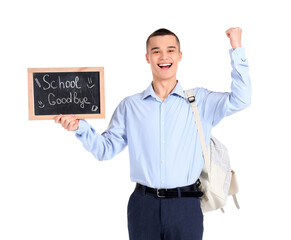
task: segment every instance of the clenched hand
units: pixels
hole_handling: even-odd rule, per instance
[[[64,116],[62,114],[58,115],[55,119],[55,122],[58,123],[59,123],[63,126],[62,127],[69,131],[73,131],[78,129],[79,125],[79,121],[76,116],[71,115],[69,116]]]
[[[230,37],[230,43],[233,49],[236,49],[237,47],[241,47],[241,39],[242,29],[238,27],[234,27],[236,28],[228,28],[230,29],[226,30],[226,34],[229,39]]]

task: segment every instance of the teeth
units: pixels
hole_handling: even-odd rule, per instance
[[[171,66],[171,64],[159,64],[160,68],[161,67]]]

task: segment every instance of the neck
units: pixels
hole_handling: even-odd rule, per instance
[[[152,85],[155,92],[158,97],[163,101],[167,98],[167,97],[172,91],[175,87],[177,83],[177,80],[175,79],[176,80],[172,79],[174,80],[169,80],[163,81],[153,80]]]

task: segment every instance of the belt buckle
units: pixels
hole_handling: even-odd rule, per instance
[[[167,196],[163,196],[159,195],[159,190],[163,190],[167,191],[167,188],[158,188],[157,191],[157,196],[160,198],[164,198]]]

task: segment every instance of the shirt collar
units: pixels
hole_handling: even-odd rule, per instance
[[[144,92],[142,96],[142,99],[144,99],[148,97],[149,96],[151,96],[155,98],[155,99],[159,99],[158,98],[154,91],[152,85],[152,81],[149,86],[145,91],[144,89]],[[178,81],[175,87],[171,93],[170,94],[170,95],[174,95],[174,94],[182,97],[185,98],[184,92],[182,87],[180,83],[178,82],[180,81]]]

